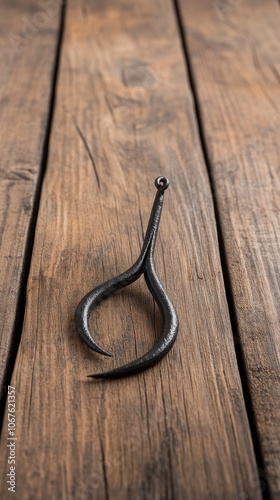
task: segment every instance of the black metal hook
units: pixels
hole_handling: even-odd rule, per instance
[[[157,191],[151,213],[142,249],[139,257],[135,263],[126,271],[118,276],[109,280],[93,289],[82,299],[77,308],[76,313],[76,324],[77,330],[80,336],[90,348],[99,353],[104,355],[111,356],[108,352],[101,348],[94,340],[89,332],[88,321],[90,312],[98,303],[111,294],[128,285],[134,282],[144,273],[145,278],[148,288],[159,306],[163,319],[163,330],[160,338],[153,348],[146,354],[132,362],[120,367],[106,372],[89,375],[89,377],[98,378],[116,378],[132,374],[143,370],[153,365],[163,358],[172,347],[176,339],[179,325],[177,315],[174,307],[156,273],[155,269],[153,256],[164,198],[164,191],[169,187],[169,180],[161,176],[155,180],[155,184]]]

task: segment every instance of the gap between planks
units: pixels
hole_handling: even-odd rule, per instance
[[[203,126],[200,108],[199,98],[195,83],[187,39],[185,35],[185,30],[180,5],[180,0],[173,0],[175,14],[178,26],[178,31],[180,38],[186,65],[186,71],[194,102],[194,108],[197,121],[198,133],[205,164],[209,179],[209,183],[212,195],[218,240],[220,258],[226,295],[234,342],[236,356],[242,387],[245,405],[247,413],[258,469],[260,471],[264,471],[264,461],[262,452],[253,409],[253,405],[246,372],[244,354],[240,340],[239,331],[231,280],[229,271],[226,251],[220,217],[219,208],[217,202],[213,178]],[[263,493],[263,499],[269,499],[269,492],[267,487]],[[263,478],[261,472],[259,472],[259,476],[260,482]]]
[[[7,396],[7,388],[10,382],[12,375],[18,350],[20,343],[23,326],[26,302],[27,286],[33,250],[40,200],[44,178],[46,171],[48,160],[48,152],[55,102],[56,85],[60,59],[64,28],[66,1],[63,0],[60,9],[59,17],[60,15],[59,27],[57,33],[57,45],[55,51],[52,81],[51,86],[48,114],[46,125],[42,151],[41,165],[38,173],[38,177],[34,195],[32,210],[29,223],[25,247],[23,257],[23,270],[20,279],[15,318],[14,326],[12,334],[12,345],[3,379],[1,382],[2,388],[0,402],[0,437],[2,432],[4,415]]]

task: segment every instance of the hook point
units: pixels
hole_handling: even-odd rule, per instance
[[[94,343],[93,347],[92,344],[88,344],[91,349],[98,353],[108,357],[113,357],[113,355],[108,352]]]
[[[103,351],[102,354],[104,354],[104,355],[109,357],[113,357],[114,356],[106,351]]]

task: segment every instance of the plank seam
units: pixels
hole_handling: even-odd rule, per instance
[[[242,346],[239,329],[230,274],[219,210],[217,202],[215,184],[213,177],[203,126],[198,93],[196,87],[194,74],[187,44],[186,35],[179,4],[179,0],[173,0],[174,11],[180,40],[185,62],[186,72],[193,100],[195,116],[197,121],[198,135],[211,190],[216,226],[219,250],[220,261],[222,270],[224,286],[231,325],[237,362],[248,420],[259,474],[259,481],[265,482],[262,474],[264,470],[264,459],[259,438],[251,395],[247,378],[245,358]],[[267,481],[262,493],[264,500],[271,500],[271,495]]]
[[[67,0],[64,0],[61,5],[60,14],[60,19],[58,31],[57,42],[55,52],[48,110],[48,114],[43,142],[40,166],[38,173],[37,183],[35,188],[31,215],[28,227],[26,241],[24,251],[22,272],[20,277],[18,299],[17,298],[16,312],[12,334],[12,347],[8,359],[7,368],[4,377],[3,383],[4,387],[8,386],[11,380],[22,333],[26,302],[27,286],[34,245],[36,227],[43,183],[47,168],[49,147],[49,142],[51,133],[54,110],[56,93],[56,86],[60,60],[61,49],[64,31],[65,15]],[[2,431],[6,402],[7,392],[6,390],[0,404],[0,437]]]

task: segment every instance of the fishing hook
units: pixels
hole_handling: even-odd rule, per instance
[[[169,187],[169,180],[161,176],[155,180],[155,185],[157,190],[148,225],[142,249],[140,255],[136,261],[129,269],[118,276],[109,280],[93,289],[82,299],[77,308],[76,313],[76,327],[80,336],[90,348],[99,353],[108,356],[112,356],[97,344],[92,337],[88,327],[88,323],[90,312],[100,301],[122,288],[127,286],[135,281],[144,273],[146,283],[158,306],[162,315],[163,321],[163,328],[162,333],[159,339],[152,349],[146,354],[139,358],[127,364],[109,371],[95,374],[88,376],[94,378],[114,378],[126,376],[143,370],[150,367],[162,359],[172,347],[176,339],[179,325],[178,318],[174,307],[156,273],[153,256],[163,203],[164,197],[164,191]]]

